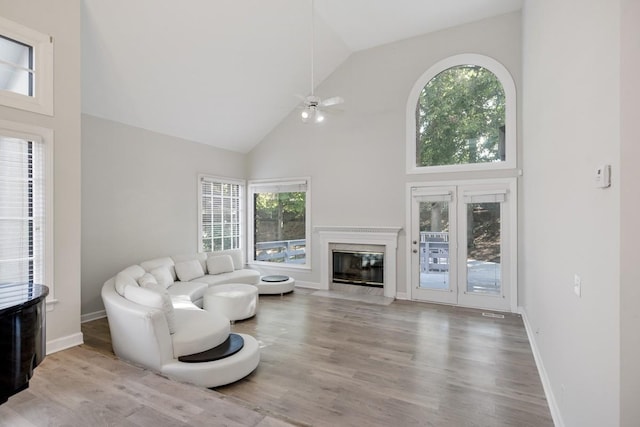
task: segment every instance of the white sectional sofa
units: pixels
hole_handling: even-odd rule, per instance
[[[230,334],[230,320],[218,313],[206,311],[201,308],[204,293],[211,286],[230,283],[258,284],[261,275],[256,271],[244,268],[241,250],[225,251],[174,256],[150,260],[126,268],[104,284],[101,293],[108,319],[114,352],[118,357],[153,370],[171,378],[206,387],[215,387],[237,381],[250,373],[257,367],[260,358],[258,342],[252,336],[241,334],[245,344],[242,349],[229,357],[209,362],[192,363],[180,362],[179,357],[203,352],[223,344]]]

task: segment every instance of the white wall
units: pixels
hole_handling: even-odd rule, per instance
[[[620,222],[621,167],[620,162],[620,97],[619,2],[608,0],[527,0],[523,12],[523,170],[523,250],[520,257],[524,287],[520,302],[524,309],[534,335],[533,344],[541,357],[554,398],[551,403],[559,425],[587,427],[614,426],[619,423],[619,374]],[[605,163],[612,164],[612,187],[605,190],[593,188],[593,176],[596,166]],[[582,297],[573,294],[574,273],[582,277]]]
[[[0,106],[0,117],[5,120],[30,124],[54,130],[54,273],[55,297],[58,301],[53,310],[47,313],[47,351],[54,351],[64,347],[81,343],[80,322],[80,163],[80,4],[78,0],[69,0],[53,2],[48,0],[0,0],[0,15],[8,19],[54,37],[54,113],[52,117]]]
[[[300,122],[299,111],[295,111],[269,134],[248,156],[248,168],[251,179],[312,176],[312,225],[405,226],[405,185],[408,180],[427,179],[426,176],[407,176],[405,169],[405,113],[409,92],[420,76],[431,66],[443,58],[460,53],[477,53],[493,57],[504,65],[512,74],[517,86],[520,78],[520,13],[513,13],[355,53],[318,88],[318,95],[325,98],[335,95],[343,96],[346,101],[343,114],[329,116],[321,126],[305,125]],[[312,235],[312,270],[308,272],[292,271],[287,272],[300,281],[318,284],[320,280],[319,238]],[[398,292],[405,293],[405,260],[406,236],[403,230],[399,239],[398,262]]]
[[[638,101],[640,97],[640,82],[638,75],[640,64],[640,2],[636,0],[622,0],[621,6],[621,157],[620,189],[621,193],[621,228],[620,292],[621,310],[620,314],[621,340],[621,368],[620,372],[621,425],[631,427],[640,424],[640,334],[638,330],[640,323],[640,270],[638,266],[638,242],[640,242],[640,224],[638,217],[640,210],[639,186],[640,182],[640,169],[637,164],[640,157],[640,122],[638,118]]]
[[[244,155],[155,133],[87,115],[82,115],[82,313],[86,316],[104,309],[100,294],[101,285],[110,277],[129,265],[157,257],[196,252],[198,224],[197,213],[197,174],[203,173],[232,178],[245,178]]]

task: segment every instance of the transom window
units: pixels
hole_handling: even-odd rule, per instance
[[[11,107],[49,115],[53,115],[53,39],[49,36],[0,17],[0,104]]]
[[[240,248],[242,237],[242,201],[244,189],[244,183],[239,181],[225,179],[201,175],[199,179],[200,203],[199,216],[200,228],[200,251],[206,252]]]
[[[450,68],[440,73],[428,82],[421,92],[416,109],[416,119],[417,125],[416,134],[417,166],[429,166],[504,161],[505,100],[502,85],[495,75],[483,67],[471,65],[464,65]]]
[[[249,259],[254,262],[275,263],[282,263],[294,267],[308,267],[310,262],[309,256],[310,240],[310,224],[309,217],[310,209],[309,178],[286,181],[255,181],[249,183],[250,223],[251,230],[249,234],[251,251]]]
[[[490,58],[479,55],[466,54],[449,58],[431,67],[416,83],[409,99],[407,109],[407,157],[409,173],[461,171],[515,167],[515,87],[509,74],[503,66]]]
[[[7,37],[0,35],[0,89],[28,96],[33,96],[34,83],[33,82],[34,71],[33,64],[33,47]]]

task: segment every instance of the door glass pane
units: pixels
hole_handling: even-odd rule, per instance
[[[478,293],[501,294],[501,246],[500,223],[500,202],[489,202],[487,203],[467,203],[467,292]]]
[[[420,225],[420,288],[449,290],[449,202],[439,201],[437,202],[420,202],[419,207],[420,212],[419,217]]]

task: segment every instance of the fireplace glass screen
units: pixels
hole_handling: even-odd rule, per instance
[[[359,252],[341,251],[333,250],[333,281],[337,283],[344,283],[358,285],[383,287],[384,281],[384,253],[380,252]]]

